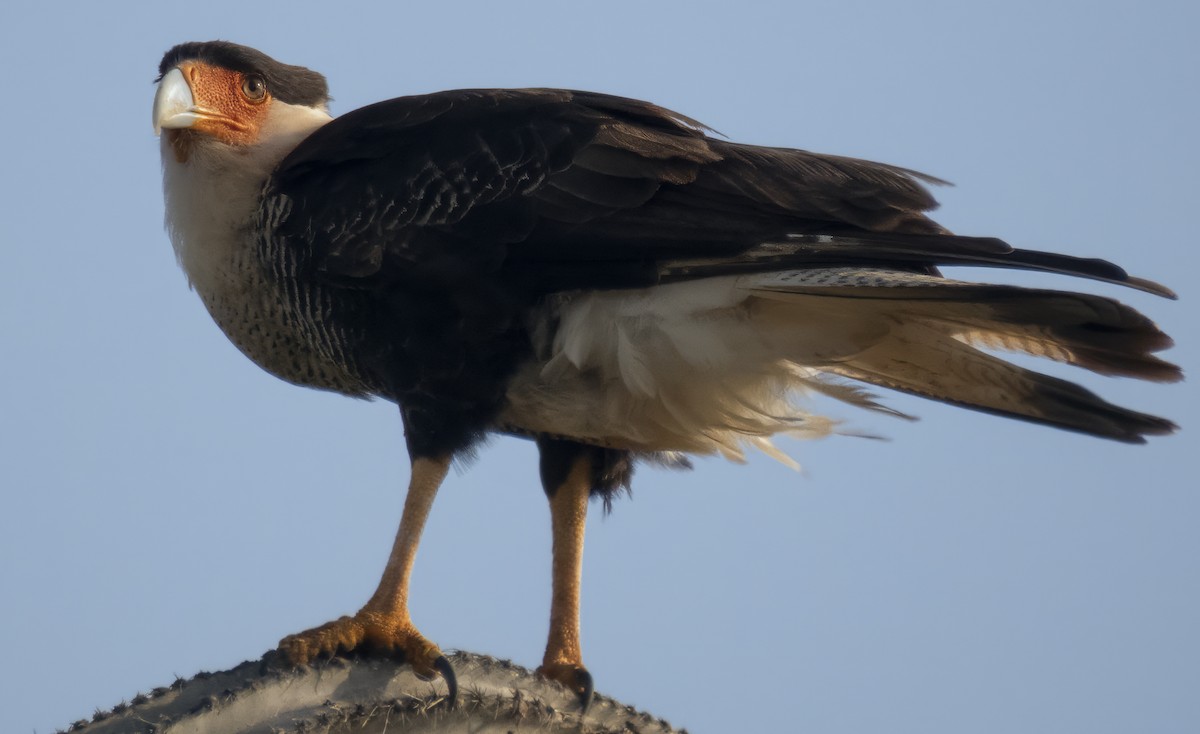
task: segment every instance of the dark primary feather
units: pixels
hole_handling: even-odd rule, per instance
[[[1108,262],[1014,249],[997,238],[954,237],[925,215],[937,204],[923,184],[941,181],[904,168],[799,150],[750,146],[710,138],[701,124],[649,103],[592,93],[532,89],[528,90],[463,90],[390,100],[350,112],[317,131],[282,162],[269,183],[266,199],[281,195],[303,202],[279,227],[278,235],[313,248],[311,266],[331,281],[360,287],[399,278],[450,277],[438,264],[446,250],[541,293],[576,288],[617,288],[726,273],[843,263],[885,265],[933,273],[938,265],[979,265],[1052,271],[1124,284],[1168,296],[1170,290],[1132,277]],[[335,231],[321,231],[322,222],[354,222]],[[538,283],[526,282],[528,272],[538,272]]]
[[[661,283],[717,275],[799,267],[823,267],[833,265],[855,264],[864,267],[963,266],[1009,268],[1062,274],[1121,285],[1172,299],[1177,298],[1172,290],[1155,282],[1131,276],[1119,266],[1104,260],[1013,248],[1002,240],[990,237],[940,236],[876,233],[864,238],[861,233],[822,235],[790,235],[783,241],[766,242],[729,257],[667,261],[663,263],[659,274]]]

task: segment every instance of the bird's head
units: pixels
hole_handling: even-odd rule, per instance
[[[257,50],[225,41],[183,43],[165,53],[159,67],[158,88],[154,99],[153,122],[156,135],[165,132],[178,161],[185,162],[197,146],[220,146],[226,148],[244,148],[258,145],[267,138],[293,131],[308,134],[315,127],[328,121],[328,88],[323,75],[303,67],[283,64]]]

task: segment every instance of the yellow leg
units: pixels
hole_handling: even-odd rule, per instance
[[[344,617],[316,628],[283,638],[279,649],[293,665],[307,664],[317,657],[365,648],[386,653],[403,652],[406,660],[418,675],[433,677],[441,672],[453,689],[453,672],[437,646],[422,636],[411,622],[408,607],[409,580],[421,534],[435,496],[448,471],[450,458],[419,458],[413,461],[410,483],[398,532],[388,561],[376,592],[362,609],[352,617]]]
[[[583,665],[580,641],[580,597],[583,549],[588,499],[592,481],[592,452],[584,451],[577,454],[564,479],[556,486],[546,486],[550,501],[553,539],[553,558],[552,569],[553,587],[548,641],[542,664],[538,671],[542,676],[560,682],[580,695],[583,708],[587,708],[592,694],[592,679]]]

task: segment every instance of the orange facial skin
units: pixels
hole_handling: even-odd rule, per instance
[[[190,88],[199,118],[190,128],[167,130],[176,159],[182,163],[187,161],[197,135],[203,135],[231,146],[247,146],[256,143],[268,112],[272,96],[260,78],[198,62],[187,62],[179,66]]]

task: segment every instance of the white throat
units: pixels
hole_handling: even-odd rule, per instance
[[[236,147],[198,136],[185,162],[178,161],[167,134],[161,141],[166,207],[165,225],[180,263],[191,285],[211,308],[211,299],[240,280],[236,271],[253,252],[255,244],[250,232],[262,187],[278,163],[306,137],[332,119],[326,111],[283,103],[275,100],[256,144]]]

